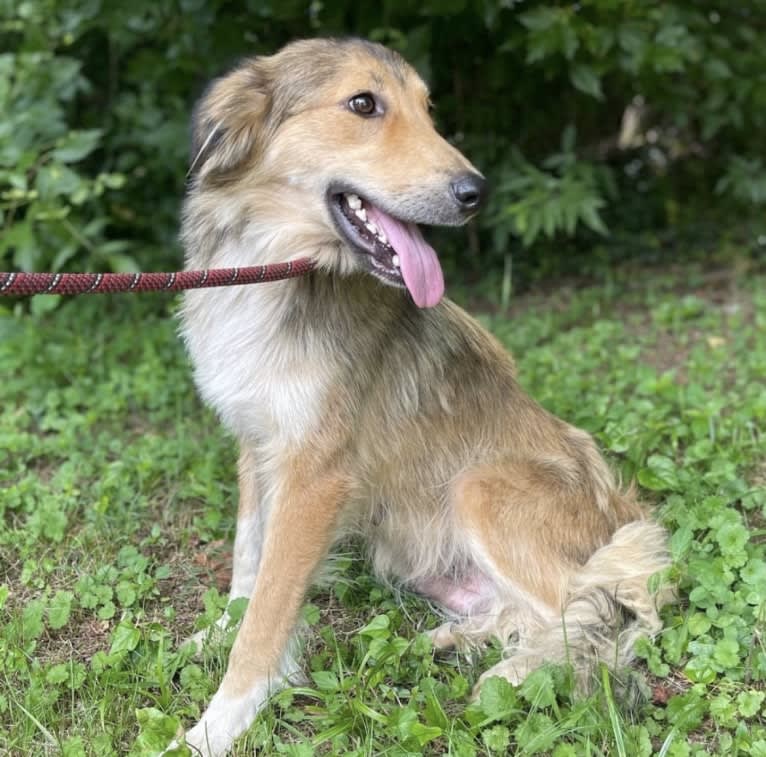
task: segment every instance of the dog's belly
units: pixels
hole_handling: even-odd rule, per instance
[[[458,615],[469,615],[485,611],[490,607],[498,592],[496,587],[489,577],[479,570],[475,569],[466,575],[453,578],[438,576],[426,578],[415,582],[412,589],[443,606],[448,610]]]

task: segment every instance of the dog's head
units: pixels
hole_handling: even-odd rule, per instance
[[[435,131],[429,112],[428,90],[414,70],[397,54],[380,45],[354,39],[339,40],[319,39],[294,42],[273,56],[252,59],[212,84],[195,110],[191,172],[191,193],[219,192],[260,198],[250,204],[252,212],[268,215],[274,209],[270,223],[309,222],[319,233],[312,241],[313,251],[321,265],[342,270],[365,270],[387,284],[406,287],[419,307],[435,305],[440,299],[445,285],[436,252],[424,241],[417,224],[458,225],[470,218],[478,209],[484,194],[484,179],[467,160]],[[263,190],[273,199],[266,203]]]

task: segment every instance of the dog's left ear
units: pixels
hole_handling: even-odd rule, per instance
[[[265,143],[266,133],[274,121],[271,104],[268,58],[255,58],[246,61],[230,73],[212,82],[196,106],[192,119],[192,138],[191,161],[188,176],[199,180],[214,176],[221,177],[255,158],[260,145]]]

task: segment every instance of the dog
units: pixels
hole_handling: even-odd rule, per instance
[[[192,158],[181,231],[188,268],[236,267],[310,256],[317,268],[304,278],[255,286],[191,291],[184,296],[182,329],[200,394],[239,441],[239,498],[230,598],[249,598],[221,686],[185,741],[204,755],[223,755],[249,726],[271,693],[300,674],[292,641],[305,593],[334,541],[352,534],[364,538],[376,574],[426,597],[444,609],[447,622],[430,633],[436,648],[462,646],[498,637],[507,648],[507,657],[480,677],[502,676],[515,684],[545,662],[569,662],[584,681],[596,659],[617,667],[628,662],[635,638],[660,630],[659,598],[648,590],[648,578],[668,565],[666,536],[630,491],[620,488],[589,435],[546,412],[520,389],[511,359],[493,337],[444,295],[444,280],[437,254],[422,236],[419,225],[459,226],[475,215],[486,196],[485,180],[475,167],[434,130],[427,87],[401,56],[382,46],[358,39],[313,39],[293,42],[272,56],[250,59],[210,85],[194,112]]]

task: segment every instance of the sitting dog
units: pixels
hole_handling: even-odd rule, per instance
[[[196,108],[193,127],[193,156],[181,230],[189,268],[237,267],[311,256],[317,269],[303,278],[251,287],[199,290],[185,294],[183,329],[200,393],[239,440],[239,499],[230,599],[250,598],[222,684],[186,741],[206,755],[224,754],[251,723],[271,693],[299,670],[290,643],[308,586],[334,541],[351,533],[363,537],[376,573],[440,604],[450,620],[431,634],[438,648],[500,637],[510,654],[481,677],[502,676],[515,683],[545,661],[569,661],[583,677],[598,658],[616,666],[628,662],[636,636],[660,629],[656,600],[647,589],[648,578],[668,564],[665,532],[647,517],[632,493],[619,488],[590,436],[549,414],[520,389],[512,362],[499,343],[461,309],[443,297],[444,283],[438,256],[422,235],[418,225],[461,225],[474,215],[485,197],[485,179],[462,154],[436,133],[430,116],[428,88],[397,53],[360,39],[317,39],[292,43],[273,56],[251,59],[211,85]]]

